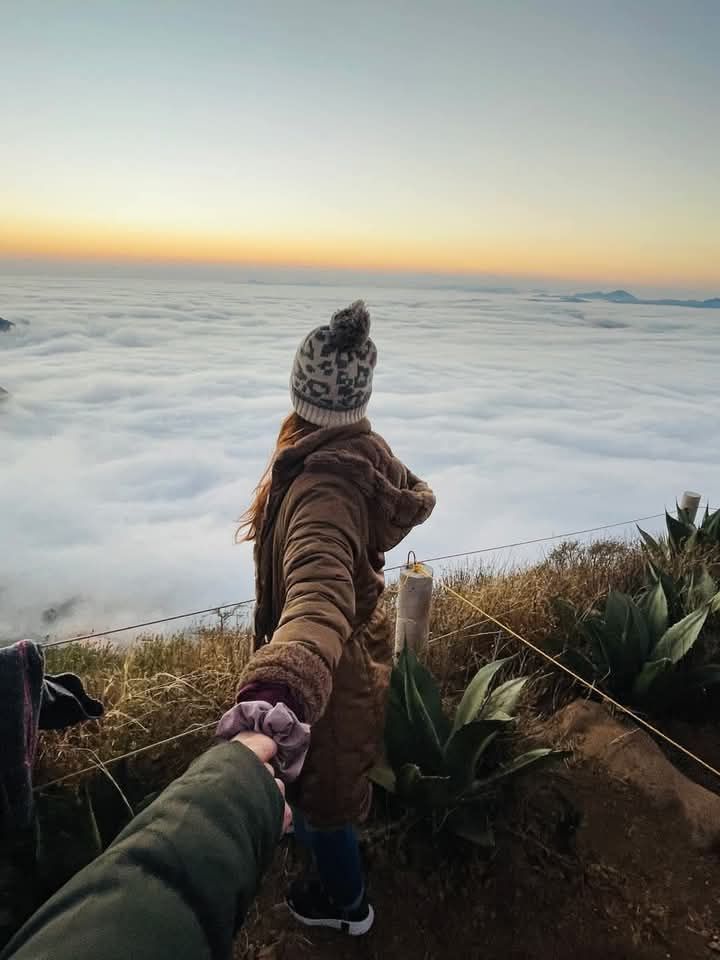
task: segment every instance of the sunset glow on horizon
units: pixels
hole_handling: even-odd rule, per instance
[[[5,13],[0,39],[0,69],[9,98],[0,162],[5,188],[0,199],[0,258],[249,264],[482,275],[584,279],[631,284],[680,284],[720,293],[720,133],[714,102],[720,83],[714,40],[720,30],[720,7],[709,0],[641,2],[626,10],[563,0],[517,6],[495,2],[422,3],[394,8],[372,3],[360,11],[317,0],[301,7],[289,2],[197,5],[188,2],[84,6],[60,0],[30,4]]]
[[[20,222],[0,238],[0,257],[42,260],[132,262],[153,264],[176,263],[314,268],[442,274],[465,276],[533,277],[652,284],[670,279],[707,287],[719,282],[717,257],[709,249],[704,257],[695,250],[657,250],[654,259],[635,255],[630,247],[620,261],[618,245],[570,249],[551,245],[548,238],[536,247],[494,237],[484,250],[477,240],[471,251],[461,246],[437,245],[410,237],[395,241],[380,237],[375,241],[349,237],[295,237],[283,243],[280,237],[254,234],[245,238],[233,232],[208,235],[126,227],[111,229],[103,226]]]

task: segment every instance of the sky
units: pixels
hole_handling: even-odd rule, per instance
[[[717,0],[372,0],[354,4],[327,0],[205,0],[97,0],[0,0],[0,65],[2,144],[0,155],[0,256],[9,261],[28,259],[209,262],[545,278],[678,288],[707,296],[720,293],[720,115],[718,111],[720,6]]]
[[[9,394],[0,401],[0,643],[21,637],[65,636],[145,621],[253,597],[254,573],[250,546],[234,544],[235,527],[268,460],[281,419],[289,409],[288,376],[296,345],[308,331],[357,294],[357,285],[343,287],[107,276],[69,277],[58,274],[40,281],[32,275],[3,278],[3,315],[16,325],[0,335],[0,384]],[[531,295],[364,286],[379,354],[370,409],[373,424],[414,472],[432,485],[437,497],[436,511],[388,557],[389,566],[404,562],[410,548],[421,558],[461,553],[660,513],[687,489],[698,491],[717,508],[720,491],[717,415],[720,337],[712,336],[714,311],[677,307],[568,302]],[[546,545],[495,552],[475,559],[501,567],[540,556]],[[611,533],[623,537],[636,533],[631,523]],[[657,532],[660,522],[642,525]]]

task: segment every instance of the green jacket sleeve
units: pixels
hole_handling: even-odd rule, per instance
[[[214,747],[202,756],[152,804],[137,817],[99,858],[76,875],[29,920],[0,956],[0,960],[209,960],[229,960],[235,930],[242,922],[282,832],[284,802],[272,777],[252,752],[235,742]]]

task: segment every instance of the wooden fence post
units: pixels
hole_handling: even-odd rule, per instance
[[[680,501],[680,509],[686,511],[691,522],[695,522],[701,499],[701,495],[691,491],[685,491]]]
[[[401,571],[397,600],[397,610],[394,655],[396,663],[401,652],[406,646],[418,656],[421,652],[429,636],[431,606],[433,587],[433,573],[430,567],[414,561],[414,555],[408,556],[408,563]]]

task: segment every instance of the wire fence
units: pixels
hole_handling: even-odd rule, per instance
[[[474,611],[484,617],[486,621],[494,624],[500,629],[524,645],[555,668],[563,672],[594,695],[615,708],[680,752],[720,779],[720,771],[712,765],[653,725],[643,717],[618,701],[578,674],[561,661],[521,635],[488,612],[484,611],[480,606],[446,584],[442,588],[467,605]]]
[[[697,764],[720,780],[720,770],[655,726],[639,714],[624,705],[575,672],[564,663],[518,633],[513,629],[447,584],[441,588],[480,615],[482,619],[469,624],[465,624],[439,636],[431,638],[428,642],[433,643],[443,640],[469,629],[491,623],[501,631],[517,640],[556,669],[563,672],[593,695],[607,703]],[[105,760],[98,760],[92,764],[54,779],[36,787],[35,791],[42,791],[61,784],[71,779],[88,774],[192,735],[206,731],[217,725],[217,719],[174,735]]]
[[[218,720],[213,721],[194,727],[180,733],[129,751],[121,755],[103,760],[99,760],[92,764],[49,781],[34,788],[35,793],[61,784],[69,780],[104,768],[120,761],[129,759],[146,752],[182,739],[191,735],[203,732],[217,726]]]
[[[510,543],[441,556],[424,558],[421,562],[426,564],[494,552],[551,542],[559,540],[567,540],[576,537],[618,528],[662,518],[665,514],[657,514],[626,521],[622,521],[549,536]],[[393,567],[386,568],[386,573],[402,569],[405,565],[401,564]]]
[[[44,649],[76,642],[98,639],[124,632],[128,632],[179,620],[209,614],[216,614],[223,610],[242,607],[255,603],[254,599],[239,601],[166,617],[93,633],[50,641],[40,644]]]
[[[428,564],[448,560],[457,559],[563,540],[633,525],[662,518],[665,514],[657,514],[541,537],[432,557],[424,558],[419,562]],[[45,649],[82,641],[95,640],[125,632],[135,631],[183,619],[212,614],[220,614],[222,610],[234,609],[251,605],[255,602],[254,598],[242,600],[120,627],[44,642],[41,646]],[[385,568],[386,573],[394,572],[405,568],[405,563]]]

